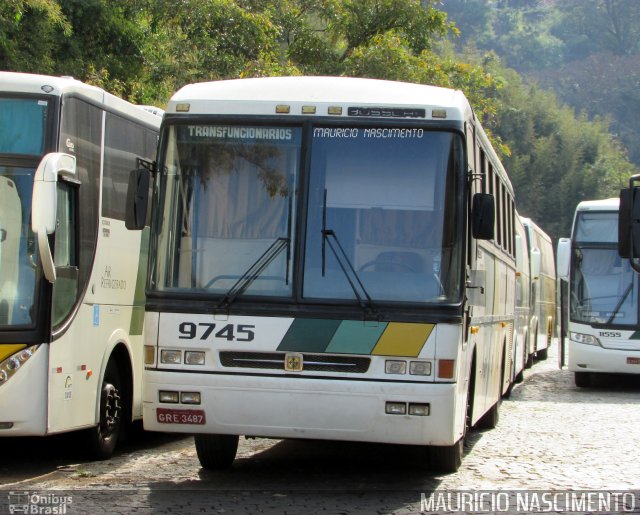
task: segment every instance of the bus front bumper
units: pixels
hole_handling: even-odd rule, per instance
[[[454,404],[457,384],[447,384],[345,380],[288,376],[272,376],[229,374],[206,374],[145,370],[143,390],[143,417],[145,429],[166,432],[229,434],[262,437],[338,440],[420,445],[453,445],[462,435],[462,420],[454,421]],[[160,392],[177,392],[178,399],[182,399],[182,394],[200,393],[200,404],[171,403],[159,402]],[[401,413],[389,414],[390,404]],[[402,405],[407,411],[402,415]]]
[[[569,339],[569,371],[577,372],[612,373],[635,374],[640,374],[640,351],[634,350],[618,350],[606,349],[599,346],[582,344]]]

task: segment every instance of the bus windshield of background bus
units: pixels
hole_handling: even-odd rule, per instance
[[[455,204],[463,161],[462,142],[456,134],[409,128],[311,128],[308,213],[297,213],[301,148],[303,140],[302,128],[278,126],[177,125],[168,127],[159,188],[160,203],[151,287],[161,291],[188,290],[227,296],[246,272],[253,267],[277,240],[288,243],[266,261],[265,268],[242,283],[244,295],[293,297],[294,249],[304,248],[302,295],[307,299],[356,300],[356,295],[334,254],[323,250],[323,228],[332,231],[373,301],[452,302],[459,298],[462,225]],[[306,243],[297,247],[294,235],[306,233]],[[306,231],[296,225],[306,219]]]
[[[30,215],[34,169],[0,166],[0,328],[4,329],[34,325],[35,300],[36,285],[35,240],[30,227]]]
[[[620,258],[617,251],[617,211],[606,213],[580,213],[575,229],[571,285],[571,319],[580,323],[595,324],[636,325],[638,318],[638,276],[631,268],[628,260]]]
[[[339,128],[317,127],[313,129],[303,293],[305,298],[355,299],[355,293],[336,255],[323,250],[322,229],[332,231],[372,301],[439,302],[454,302],[458,296],[460,245],[455,245],[455,237],[461,233],[454,201],[456,179],[462,165],[461,139],[452,133],[427,131],[415,128]]]
[[[47,101],[40,99],[12,98],[0,98],[0,154],[14,154],[40,156],[44,149],[44,138],[47,119]]]

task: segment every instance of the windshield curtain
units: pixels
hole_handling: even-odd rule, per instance
[[[292,291],[292,265],[294,227],[300,153],[301,129],[289,127],[202,125],[180,125],[168,127],[159,194],[162,200],[158,219],[157,254],[152,273],[152,288],[163,291],[198,291],[225,295],[252,270],[253,278],[244,285],[243,293],[247,295],[276,296],[290,296]],[[265,264],[263,268],[256,272],[255,263]]]
[[[372,301],[437,302],[455,302],[459,298],[460,284],[461,234],[460,219],[455,206],[457,179],[463,164],[461,139],[453,133],[410,128],[340,128],[316,127],[313,132],[305,255],[303,295],[307,298],[356,299],[355,280],[347,271],[352,267]],[[346,257],[338,258],[332,248],[340,244]]]
[[[48,106],[47,100],[30,98],[0,98],[0,154],[14,154],[38,156],[43,154],[47,122]]]
[[[15,167],[0,166],[0,328],[5,329],[22,327],[26,328],[35,326],[37,272],[35,242],[30,226],[30,215],[33,181],[35,170]]]

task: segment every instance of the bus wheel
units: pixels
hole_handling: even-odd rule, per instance
[[[539,350],[536,354],[536,358],[539,360],[546,360],[548,357],[548,346],[547,348]]]
[[[591,374],[588,372],[575,372],[575,376],[574,377],[575,381],[575,385],[578,387],[589,387],[591,384]]]
[[[239,439],[238,435],[199,434],[195,434],[195,445],[198,458],[202,467],[211,470],[218,470],[230,468],[235,458],[237,450]]]
[[[110,361],[106,369],[102,387],[100,405],[100,418],[99,423],[95,428],[91,428],[88,433],[88,452],[92,458],[101,460],[108,459],[112,456],[121,433],[122,425],[123,406],[121,396],[122,389],[119,371],[115,361]]]
[[[450,446],[431,446],[429,449],[429,463],[432,471],[445,473],[453,473],[457,471],[461,465],[464,448],[464,437],[462,437],[454,444]]]

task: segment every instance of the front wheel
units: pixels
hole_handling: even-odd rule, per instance
[[[87,435],[87,451],[90,458],[104,460],[111,458],[121,433],[123,421],[123,402],[121,397],[122,385],[118,365],[113,361],[108,364],[103,381],[101,395],[99,424],[95,427],[88,430]]]
[[[464,437],[462,437],[454,444],[450,446],[431,446],[429,450],[429,457],[430,467],[434,472],[453,473],[457,471],[461,465],[464,448]]]
[[[235,459],[239,440],[238,435],[197,434],[195,436],[195,445],[198,458],[202,467],[211,470],[229,469]]]
[[[576,386],[581,388],[584,387],[589,387],[591,384],[591,374],[588,372],[575,372],[575,376],[574,377]]]

